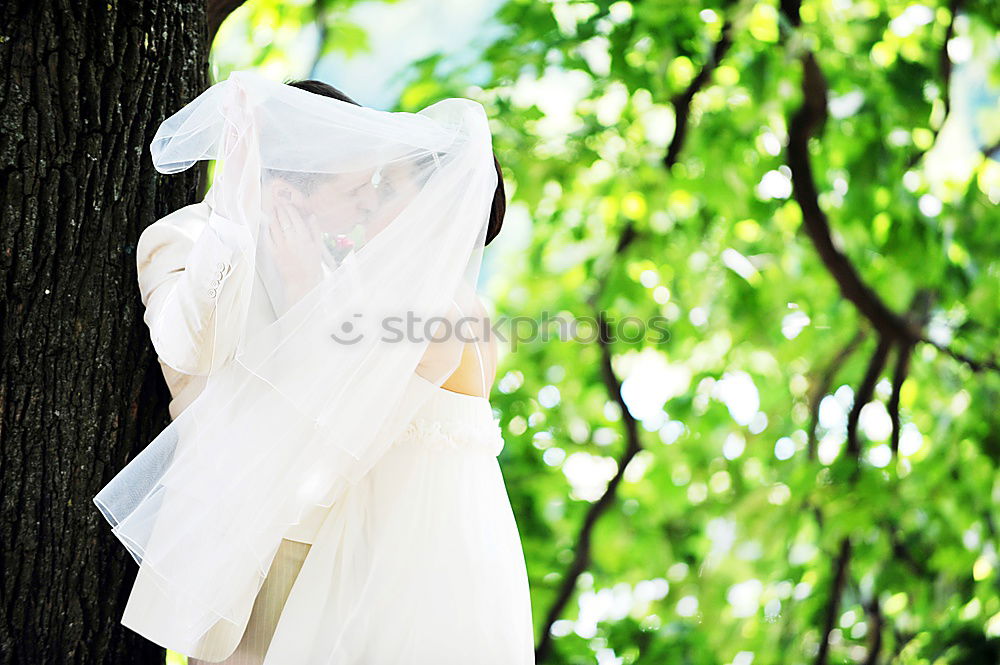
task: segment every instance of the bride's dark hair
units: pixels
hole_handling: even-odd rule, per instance
[[[505,193],[502,173],[500,165],[495,152],[493,156],[497,177],[497,186],[495,190],[491,206],[490,215],[485,242],[487,245],[497,236],[501,229],[506,207]],[[289,81],[286,84],[309,92],[337,99],[341,101],[360,106],[360,104],[335,87],[324,82],[312,79]]]

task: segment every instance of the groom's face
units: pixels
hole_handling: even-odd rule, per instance
[[[307,212],[315,215],[319,222],[320,229],[333,234],[350,234],[358,224],[364,227],[364,239],[371,239],[392,222],[411,203],[419,188],[418,183],[422,174],[419,166],[410,160],[399,160],[378,168],[363,169],[355,172],[333,174],[323,178],[306,201]]]
[[[362,171],[336,174],[318,186],[308,198],[307,205],[311,213],[316,215],[321,229],[334,234],[348,233],[358,224],[364,225],[375,212],[379,205],[378,192],[372,181],[374,169]]]

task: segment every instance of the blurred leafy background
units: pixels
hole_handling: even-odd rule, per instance
[[[500,457],[530,572],[539,664],[821,665],[825,663],[1000,664],[1000,373],[996,364],[1000,290],[1000,38],[1000,5],[990,1],[802,0],[752,1],[398,0],[391,2],[248,0],[225,20],[213,41],[212,76],[218,81],[235,69],[253,69],[278,80],[319,77],[376,109],[414,111],[449,95],[475,98],[488,109],[510,201],[504,232],[488,250],[482,278],[495,317],[581,319],[576,336],[504,344],[493,398],[507,444]],[[669,335],[640,334],[656,316]],[[626,318],[640,322],[638,335],[626,333]]]

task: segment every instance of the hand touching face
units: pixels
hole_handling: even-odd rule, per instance
[[[265,239],[268,244],[267,248],[276,268],[285,284],[289,304],[293,303],[318,283],[322,277],[321,254],[323,247],[317,230],[311,218],[304,217],[299,208],[292,204],[280,202],[273,209],[273,214],[265,232]]]

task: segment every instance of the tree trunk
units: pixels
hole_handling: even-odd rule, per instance
[[[6,0],[0,7],[0,232],[2,240],[0,399],[0,479],[3,504],[0,531],[3,590],[0,605],[0,663],[102,663],[151,665],[164,662],[164,650],[122,626],[119,620],[138,568],[91,500],[94,495],[168,423],[168,396],[143,319],[135,269],[135,246],[140,231],[157,218],[196,199],[198,170],[162,177],[152,167],[148,146],[159,123],[203,90],[207,83],[205,0],[109,0],[74,2],[67,0]]]

